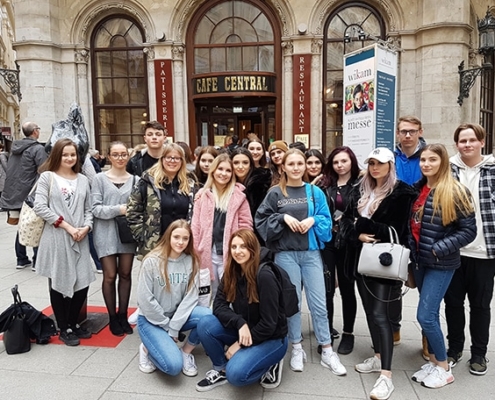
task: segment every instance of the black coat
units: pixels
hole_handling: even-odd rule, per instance
[[[446,226],[442,225],[441,215],[433,215],[433,198],[434,190],[431,190],[426,200],[423,211],[420,230],[419,243],[416,243],[415,239],[411,235],[409,239],[411,251],[411,259],[418,264],[419,268],[424,267],[436,269],[450,270],[458,268],[461,264],[460,255],[460,249],[470,243],[475,239],[477,231],[475,213],[466,216],[459,213],[457,220]],[[422,180],[413,185],[419,190],[426,184],[426,180]]]
[[[359,215],[357,208],[357,203],[360,197],[359,189],[361,185],[356,185],[351,194],[351,200],[342,218],[340,225],[343,237],[346,242],[345,272],[349,276],[355,276],[362,245],[358,238],[361,233],[375,235],[376,239],[382,242],[390,242],[389,226],[394,227],[399,237],[399,242],[404,245],[408,245],[409,231],[409,223],[412,205],[418,194],[417,190],[411,186],[401,181],[398,181],[392,193],[385,197],[370,218],[366,218]]]

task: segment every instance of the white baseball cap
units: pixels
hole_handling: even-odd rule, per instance
[[[375,159],[381,163],[384,163],[391,162],[395,163],[395,157],[393,152],[387,148],[380,147],[375,149],[368,155],[368,156],[364,162],[366,164],[368,163],[370,159]]]

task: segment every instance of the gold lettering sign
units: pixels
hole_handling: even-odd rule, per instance
[[[193,81],[194,94],[224,93],[227,92],[264,92],[275,93],[275,77],[271,76],[234,75],[230,75],[228,76],[208,77],[194,78]]]

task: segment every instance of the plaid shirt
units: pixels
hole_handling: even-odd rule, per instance
[[[480,209],[483,228],[484,237],[486,244],[486,248],[489,260],[495,258],[495,176],[495,165],[491,164],[480,167],[479,194]],[[451,163],[451,169],[454,177],[459,181],[459,175],[460,167]]]

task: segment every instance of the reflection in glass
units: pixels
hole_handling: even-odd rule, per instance
[[[222,47],[220,48],[216,47],[218,48],[212,48],[211,51],[211,72],[221,72],[226,71],[226,49]]]
[[[273,72],[275,67],[274,62],[274,46],[272,45],[266,45],[264,46],[260,46],[259,49],[259,69],[260,71],[264,71]]]
[[[232,71],[239,71],[243,70],[242,61],[242,48],[240,47],[228,47],[227,49],[226,47],[227,53],[227,70]]]
[[[210,50],[206,48],[196,48],[195,51],[194,55],[195,65],[195,73],[197,74],[206,73],[210,72],[210,68],[209,57]]]

